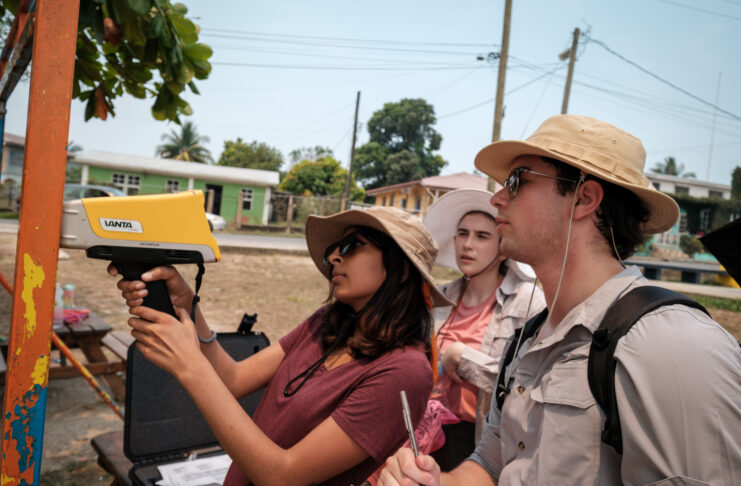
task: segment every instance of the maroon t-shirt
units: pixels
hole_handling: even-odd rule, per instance
[[[400,397],[400,390],[406,390],[414,424],[418,423],[423,414],[432,385],[432,376],[428,360],[421,348],[409,347],[394,350],[372,360],[364,359],[353,360],[328,371],[323,364],[292,397],[285,397],[283,392],[286,384],[322,356],[321,335],[325,308],[321,308],[278,342],[286,354],[269,384],[253,418],[262,431],[280,447],[289,448],[297,443],[329,416],[356,442],[369,454],[369,458],[351,469],[322,483],[326,485],[346,486],[350,484],[358,485],[377,469],[392,454],[408,439],[403,419]],[[251,483],[233,462],[224,482],[224,486],[242,486]]]

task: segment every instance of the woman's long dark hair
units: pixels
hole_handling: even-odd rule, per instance
[[[360,226],[356,229],[371,243],[382,251],[384,268],[387,277],[366,305],[356,313],[351,306],[333,299],[333,287],[330,288],[322,342],[325,351],[332,347],[336,349],[345,345],[349,347],[349,354],[354,358],[375,358],[392,349],[415,344],[424,344],[428,351],[431,332],[431,316],[424,293],[423,284],[429,285],[393,239],[386,234],[368,227]],[[362,334],[358,337],[354,336],[354,326],[362,326]],[[353,326],[349,329],[343,329],[344,326]]]

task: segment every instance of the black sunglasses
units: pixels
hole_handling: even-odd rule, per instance
[[[336,249],[339,249],[339,256],[346,256],[357,248],[366,244],[366,242],[359,239],[361,232],[357,230],[344,237],[340,240],[328,246],[324,252],[323,263],[326,265],[331,265],[330,256]]]
[[[508,177],[504,182],[504,187],[508,189],[509,195],[512,200],[518,192],[521,182],[520,177],[523,172],[527,172],[533,174],[550,178],[575,183],[579,181],[564,178],[540,172],[524,167],[518,167],[512,171]]]

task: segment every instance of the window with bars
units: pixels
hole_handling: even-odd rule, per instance
[[[688,218],[687,213],[682,213],[680,214],[679,223],[679,233],[685,233],[687,232],[688,222]]]
[[[112,182],[114,186],[120,189],[128,195],[134,195],[138,193],[141,185],[141,176],[132,174],[112,173]]]
[[[710,198],[723,198],[723,193],[722,191],[712,190],[708,190],[709,194],[708,194]]]
[[[166,193],[175,193],[179,192],[179,180],[167,180],[166,183],[165,189]]]
[[[241,188],[242,204],[242,210],[251,210],[252,206],[253,198],[253,188]]]
[[[675,194],[689,194],[689,187],[685,186],[681,186],[677,185],[676,187],[675,185]]]
[[[707,230],[710,226],[711,209],[707,208],[706,209],[702,209],[699,214],[700,214],[700,229],[703,230]]]

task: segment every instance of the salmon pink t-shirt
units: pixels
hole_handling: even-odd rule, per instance
[[[477,306],[467,307],[460,303],[457,309],[452,311],[448,319],[438,331],[437,342],[440,357],[450,345],[456,342],[461,342],[475,349],[479,349],[494,309],[496,301],[496,289],[488,298]],[[459,418],[464,421],[475,423],[476,411],[476,406],[478,391],[477,387],[466,381],[458,384],[447,373],[441,373],[436,384],[431,397],[440,401]]]
[[[322,422],[331,416],[344,432],[363,448],[371,456],[353,468],[325,481],[322,485],[344,486],[361,483],[404,443],[408,436],[404,425],[400,397],[400,390],[406,391],[414,423],[418,423],[423,414],[432,385],[432,375],[429,363],[421,346],[396,349],[374,359],[357,359],[328,370],[323,364],[292,397],[284,397],[284,388],[289,381],[301,373],[322,356],[321,336],[325,306],[279,341],[285,356],[268,386],[254,415],[254,421],[267,436],[282,448],[291,448]],[[240,486],[252,484],[233,462],[224,482],[226,486]]]

